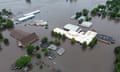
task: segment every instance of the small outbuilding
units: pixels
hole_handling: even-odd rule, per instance
[[[65,49],[63,48],[61,48],[57,50],[57,54],[59,55],[63,55],[65,51]]]
[[[66,24],[64,27],[65,30],[70,31],[77,31],[79,27],[79,26],[72,24]]]
[[[92,22],[88,22],[86,21],[81,24],[80,25],[84,27],[91,27],[93,23]]]
[[[48,45],[48,49],[53,50],[57,50],[57,46],[56,46],[52,44],[49,46]]]

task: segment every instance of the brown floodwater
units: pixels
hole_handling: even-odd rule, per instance
[[[41,38],[45,36],[49,38],[49,40],[52,40],[52,38],[50,34],[50,32],[53,28],[58,27],[63,28],[64,25],[68,23],[78,24],[76,23],[78,22],[74,20],[70,20],[70,18],[76,11],[80,11],[84,8],[90,9],[90,10],[94,7],[99,4],[104,4],[106,0],[33,0],[29,1],[23,0],[0,0],[0,9],[5,8],[10,9],[14,14],[14,18],[17,18],[21,16],[26,13],[28,13],[35,10],[40,10],[42,11],[38,14],[37,14],[35,18],[31,20],[29,20],[20,24],[16,25],[15,26],[16,29],[21,29],[28,32],[36,32],[39,37]],[[62,47],[66,49],[66,51],[64,55],[62,56],[56,56],[58,57],[54,60],[52,61],[56,62],[56,65],[51,64],[51,61],[46,58],[42,58],[45,59],[45,62],[50,62],[49,64],[54,67],[55,65],[58,69],[59,67],[62,71],[63,72],[98,72],[113,72],[114,64],[113,65],[114,59],[114,55],[113,51],[114,47],[119,45],[120,43],[120,22],[116,22],[113,20],[109,20],[108,18],[102,19],[98,17],[93,17],[92,22],[93,22],[93,26],[89,29],[94,29],[99,33],[105,34],[113,37],[116,41],[116,43],[115,44],[107,45],[103,43],[99,42],[98,43],[92,50],[90,49],[82,50],[81,46],[77,43],[75,45],[71,45],[69,40],[67,40],[64,42],[61,41],[62,43],[60,47]],[[8,38],[9,38],[10,44],[9,46],[5,46],[2,42],[2,46],[3,48],[1,52],[0,50],[0,72],[15,72],[10,70],[10,65],[13,64],[16,59],[21,56],[26,54],[26,53],[25,49],[23,49],[19,48],[16,44],[16,40],[10,36],[9,35],[9,30],[6,30],[2,32],[5,37]],[[25,24],[29,24],[30,23],[34,20],[37,20],[35,19],[40,19],[47,20],[49,24],[49,28],[47,30],[41,27],[28,26],[24,26]],[[45,67],[43,70],[40,70],[35,64],[32,72],[49,72],[49,69]],[[37,61],[36,60],[34,57],[33,62]],[[40,43],[35,43],[38,44]]]

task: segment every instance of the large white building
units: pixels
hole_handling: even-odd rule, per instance
[[[78,32],[70,30],[71,31],[67,31],[63,29],[59,28],[55,28],[53,31],[61,34],[65,34],[67,38],[72,39],[73,38],[78,42],[82,44],[84,42],[88,43],[86,44],[88,45],[97,34],[96,32],[90,31],[84,32],[86,33],[82,32],[78,33]]]

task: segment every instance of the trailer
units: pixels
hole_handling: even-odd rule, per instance
[[[22,22],[26,20],[31,19],[35,17],[35,15],[31,14],[32,15],[25,16],[17,19],[18,22]]]
[[[34,15],[41,12],[39,11],[41,10],[38,10],[31,12],[23,15],[26,16],[34,14],[32,15]]]

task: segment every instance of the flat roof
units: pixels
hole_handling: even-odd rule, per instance
[[[91,27],[93,23],[91,22],[84,21],[81,25],[80,23],[81,26],[86,27]]]
[[[65,51],[65,49],[63,48],[61,48],[57,50],[57,54],[59,55],[63,55]]]
[[[29,35],[30,33],[17,29],[13,29],[13,31],[12,29],[10,35],[14,38],[18,40],[20,40],[24,37]]]
[[[75,19],[76,15],[74,15],[69,18],[74,19]]]
[[[80,27],[79,26],[72,24],[66,24],[64,27],[64,29],[74,31],[78,31],[76,30]]]
[[[29,15],[19,18],[18,21],[23,21],[30,18],[34,17],[36,16],[32,14],[30,15]]]
[[[56,48],[58,47],[52,44],[49,46],[48,45],[48,49],[54,50],[58,49]]]
[[[85,20],[87,18],[85,16],[81,16],[76,20],[81,20],[81,19]]]
[[[88,31],[85,33],[82,32],[78,33],[80,32],[70,31],[66,31],[60,28],[55,28],[53,31],[58,33],[65,34],[67,38],[71,39],[74,38],[77,42],[84,43],[82,42],[87,42],[88,45],[97,34],[96,32],[92,31]]]

